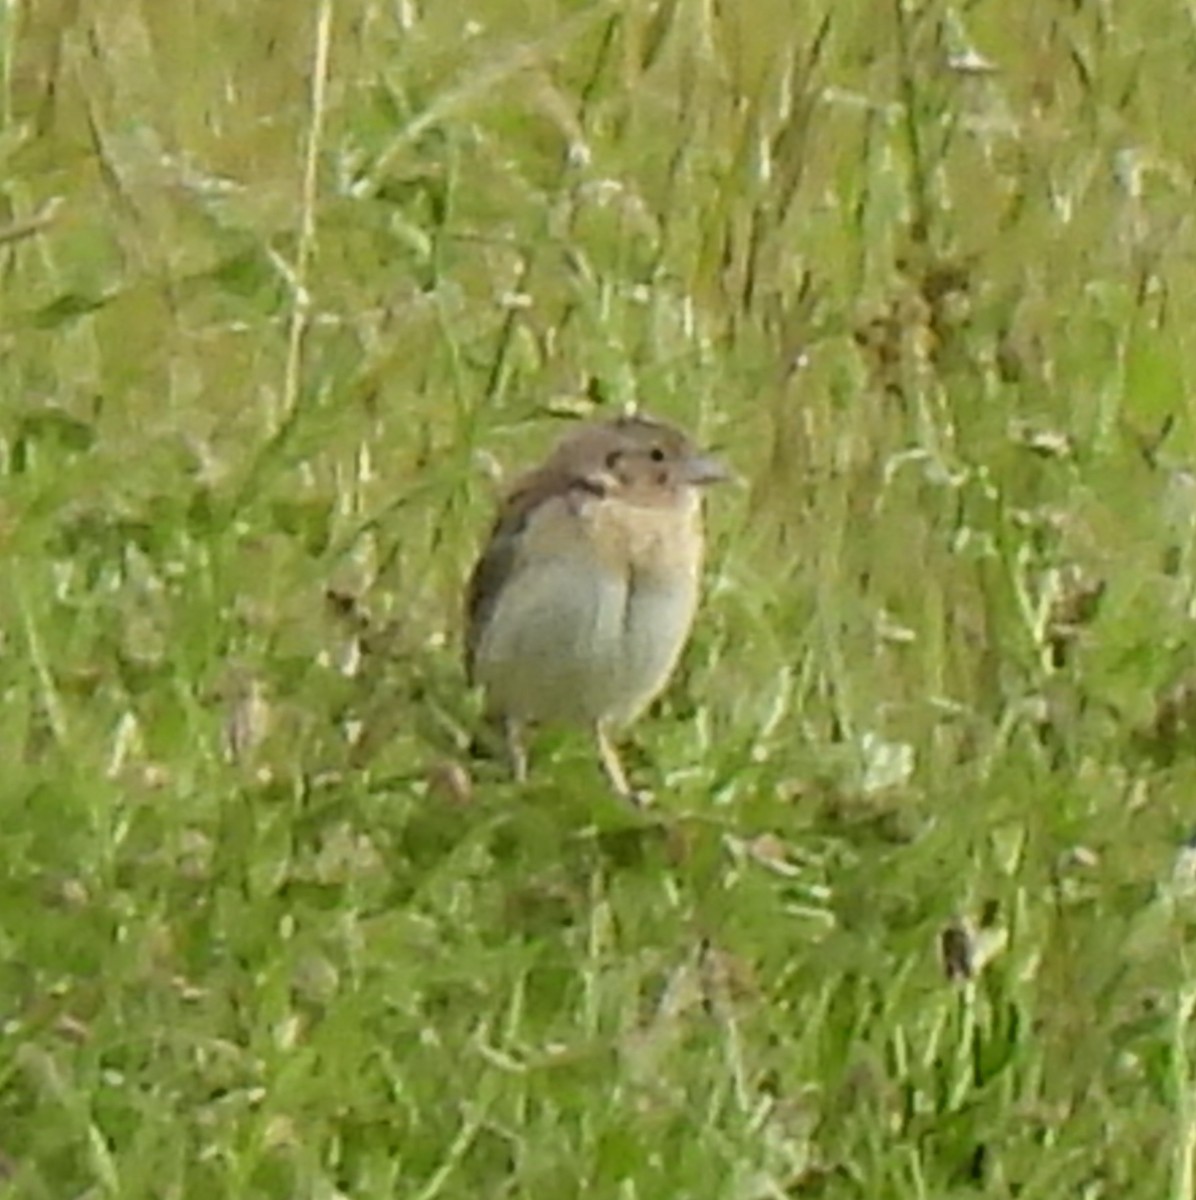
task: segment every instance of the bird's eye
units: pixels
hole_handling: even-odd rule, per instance
[[[652,461],[658,463],[665,461],[665,452],[659,446],[655,446],[649,451],[649,456]]]
[[[605,461],[605,466],[611,470],[615,469],[618,465],[622,457],[622,452],[616,450],[607,454]]]

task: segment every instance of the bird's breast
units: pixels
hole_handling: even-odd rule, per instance
[[[655,569],[663,564],[647,561],[616,566],[583,541],[572,547],[559,547],[554,555],[529,557],[508,582],[480,642],[476,671],[494,710],[525,720],[587,723],[600,719],[630,721],[662,688],[675,665],[692,623],[697,597],[697,562],[682,569]]]

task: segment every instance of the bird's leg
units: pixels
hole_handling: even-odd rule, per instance
[[[503,724],[507,753],[512,775],[516,783],[523,784],[528,780],[528,757],[523,741],[521,724],[516,720],[507,716],[503,720]]]
[[[616,747],[605,722],[599,721],[595,724],[594,731],[599,757],[603,770],[616,793],[638,807],[645,807],[650,801],[650,796],[631,787]]]

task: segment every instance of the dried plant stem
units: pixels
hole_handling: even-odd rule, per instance
[[[318,167],[325,126],[328,70],[334,0],[321,0],[316,20],[311,85],[310,119],[304,155],[299,227],[295,260],[289,274],[292,291],[292,309],[289,323],[285,370],[280,401],[272,414],[271,433],[275,433],[293,414],[298,404],[303,362],[303,345],[310,322],[311,300],[308,284],[308,276],[316,235],[316,207],[318,199]]]

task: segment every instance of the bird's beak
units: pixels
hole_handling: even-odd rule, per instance
[[[687,484],[694,486],[705,486],[710,484],[732,480],[735,476],[722,461],[708,454],[696,454],[689,457],[684,464],[684,479]]]

